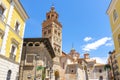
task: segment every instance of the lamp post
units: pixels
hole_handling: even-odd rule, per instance
[[[36,80],[36,73],[37,61],[39,59],[39,55],[37,54],[35,54],[35,73],[34,80]]]
[[[114,71],[112,60],[114,60],[112,58],[112,54],[113,54],[111,51],[109,52],[111,64],[111,68],[113,72],[113,79],[115,80],[115,76]]]

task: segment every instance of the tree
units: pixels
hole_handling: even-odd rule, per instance
[[[41,70],[42,72],[41,77],[42,75],[42,80],[44,80],[46,76],[45,73],[45,68],[41,66],[37,66],[37,71]]]
[[[106,72],[106,76],[107,80],[108,80],[108,71],[111,70],[111,66],[108,64],[107,63],[104,67],[104,69]]]
[[[111,70],[111,66],[108,64],[107,63],[104,67],[104,70],[106,70],[104,71]]]

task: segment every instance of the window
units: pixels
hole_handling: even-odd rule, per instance
[[[4,34],[4,33],[0,28],[0,39],[2,39]]]
[[[12,71],[10,69],[9,71],[8,69],[7,76],[6,80],[10,80]]]
[[[33,55],[27,55],[27,61],[28,63],[32,63],[33,61],[33,57],[34,59]]]
[[[26,46],[26,43],[23,43],[23,46]]]
[[[4,9],[2,5],[0,5],[0,16],[3,15],[5,9]]]
[[[56,20],[58,18],[56,15]]]
[[[65,65],[63,62],[63,70]]]
[[[57,34],[57,30],[55,30],[54,33]]]
[[[51,33],[51,30],[48,30],[48,33]]]
[[[75,71],[72,69],[71,72],[72,73]]]
[[[51,17],[48,15],[47,18],[48,19]]]
[[[40,44],[39,43],[35,43],[35,46],[40,46]]]
[[[4,9],[3,5],[0,5],[0,19],[4,20],[5,16],[3,15],[5,11],[5,7]]]
[[[4,33],[0,28],[0,51],[1,49],[2,43],[3,33]]]
[[[47,32],[45,30],[44,34],[45,36]]]
[[[54,17],[53,13],[52,16],[53,17]]]
[[[28,46],[33,46],[33,43],[29,43]]]
[[[120,48],[120,33],[118,36],[118,40],[119,46]]]
[[[58,52],[60,52],[60,49],[58,49]]]
[[[102,71],[103,70],[99,69],[99,73],[102,73]]]
[[[58,36],[60,36],[60,33],[58,33]]]
[[[114,21],[117,19],[118,15],[116,10],[114,10],[113,13],[113,17]]]
[[[89,73],[89,70],[88,71]]]
[[[103,76],[101,76],[100,75],[99,80],[103,80]]]
[[[51,36],[50,35],[49,40],[51,40]]]
[[[0,31],[0,37],[2,40],[2,33]]]
[[[19,32],[19,28],[20,24],[17,22],[16,22],[15,26],[15,30],[18,34]]]
[[[15,60],[16,56],[15,55],[16,48],[15,45],[13,45],[11,46],[10,59]]]

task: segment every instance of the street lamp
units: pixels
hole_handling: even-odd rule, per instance
[[[39,59],[39,55],[37,54],[35,54],[35,73],[34,80],[36,80],[36,73],[37,61]]]
[[[115,80],[115,76],[114,71],[112,60],[114,60],[112,58],[112,54],[114,54],[110,51],[109,53],[111,62],[111,68],[113,72],[113,79]]]

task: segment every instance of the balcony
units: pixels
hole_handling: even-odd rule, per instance
[[[10,59],[15,61],[16,57],[17,56],[12,53],[11,52],[9,57]]]

